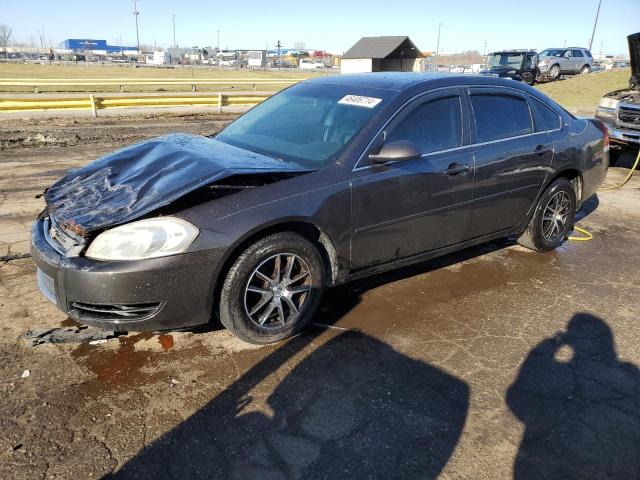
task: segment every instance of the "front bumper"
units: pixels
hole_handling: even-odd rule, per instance
[[[210,250],[136,261],[117,261],[99,262],[80,256],[65,256],[55,249],[45,236],[44,219],[38,219],[33,223],[31,235],[31,255],[37,267],[37,283],[42,293],[60,309],[76,321],[101,328],[119,331],[144,331],[183,328],[207,323],[211,318],[215,284],[221,265],[221,255],[219,251]]]
[[[605,121],[604,124],[606,125],[609,135],[611,141],[616,143],[629,144],[640,145],[640,130],[634,130],[621,128],[613,124],[609,123]]]

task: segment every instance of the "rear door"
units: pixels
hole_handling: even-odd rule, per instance
[[[352,244],[352,269],[356,270],[408,257],[463,241],[469,221],[473,183],[473,151],[469,144],[468,111],[460,89],[454,88],[423,95],[404,108],[375,141],[370,150],[375,151],[384,143],[406,139],[417,145],[423,154],[419,158],[381,165],[370,163],[365,154],[352,173],[352,215],[353,221]]]
[[[574,72],[578,73],[581,69],[587,62],[587,60],[584,56],[581,50],[577,49],[573,49],[571,50],[572,54],[572,63],[574,68]]]
[[[545,131],[536,131],[526,94],[514,89],[502,88],[473,87],[469,89],[469,98],[472,109],[472,139],[475,157],[475,175],[473,195],[473,207],[468,234],[469,239],[512,229],[524,221],[539,192],[549,169],[553,155],[552,139]]]

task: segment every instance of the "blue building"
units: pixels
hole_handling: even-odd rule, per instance
[[[137,47],[133,46],[108,45],[106,40],[86,39],[66,39],[58,45],[58,50],[76,53],[90,52],[96,54],[110,54],[124,52],[137,52]]]

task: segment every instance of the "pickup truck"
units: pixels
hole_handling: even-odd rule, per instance
[[[608,130],[611,144],[610,163],[614,164],[622,150],[632,147],[640,147],[640,32],[628,36],[630,56],[631,74],[628,88],[610,92],[601,98],[596,111],[596,117],[604,123]]]

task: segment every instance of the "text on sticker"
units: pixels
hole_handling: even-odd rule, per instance
[[[339,99],[339,104],[356,106],[368,108],[373,108],[379,104],[383,100],[378,98],[354,95],[347,95],[340,100]]]

